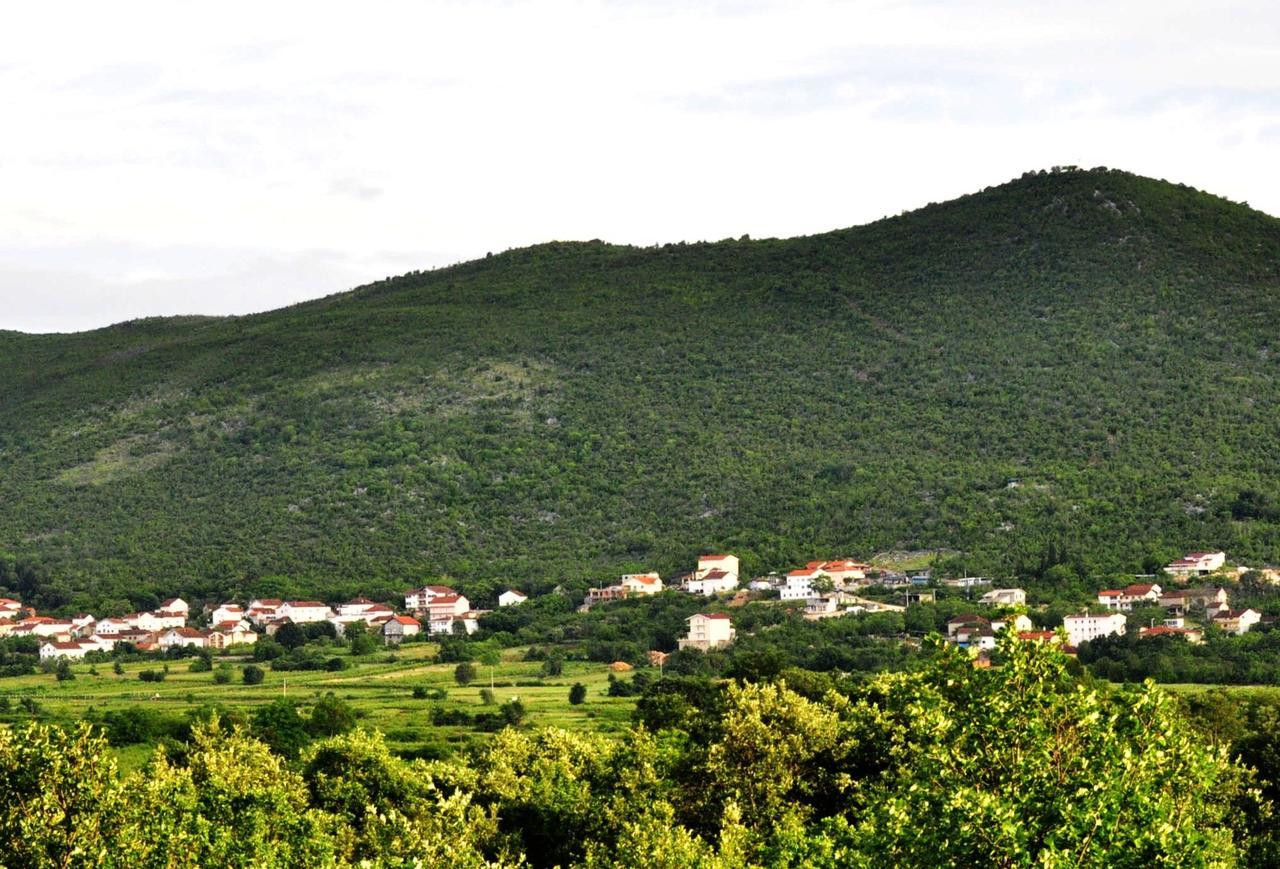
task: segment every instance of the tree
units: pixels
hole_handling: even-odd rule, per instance
[[[378,637],[371,635],[369,631],[361,631],[356,634],[352,634],[347,641],[351,648],[351,654],[356,655],[370,655],[375,653],[379,648]]]
[[[587,694],[587,689],[585,685],[581,683],[574,683],[569,692],[569,702],[573,705],[580,705],[585,701]]]
[[[328,692],[313,705],[307,721],[307,730],[313,737],[328,737],[348,732],[355,727],[357,717],[355,711],[350,704],[340,699],[332,692]]]
[[[1192,731],[1169,695],[1150,685],[1103,693],[1078,686],[1068,675],[1065,655],[1050,646],[1003,637],[999,649],[1002,666],[976,671],[965,653],[949,648],[938,649],[936,661],[920,673],[882,675],[871,682],[864,695],[876,705],[850,707],[845,744],[862,746],[855,756],[898,759],[883,767],[865,794],[866,811],[838,836],[862,860],[902,866],[974,865],[999,854],[1007,865],[1204,865],[1207,855],[1227,866],[1236,851],[1228,830],[1231,811],[1226,795],[1241,789],[1241,772],[1228,761],[1226,752]]]
[[[280,645],[287,649],[298,649],[307,643],[307,636],[302,627],[290,621],[280,626],[276,631],[274,638]]]
[[[61,658],[58,663],[55,672],[56,680],[60,682],[74,680],[76,677],[70,666],[69,661],[65,658]]]
[[[461,686],[465,686],[471,683],[476,678],[476,669],[473,663],[463,661],[455,667],[454,674],[454,678],[456,683]]]
[[[257,708],[253,714],[252,721],[254,735],[260,740],[270,746],[273,751],[287,758],[296,758],[301,750],[311,739],[307,720],[300,715],[296,704],[282,698]]]
[[[242,671],[242,680],[245,685],[257,685],[262,683],[265,677],[265,673],[262,668],[252,664],[245,666]]]

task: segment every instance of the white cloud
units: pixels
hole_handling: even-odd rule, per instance
[[[234,3],[29,4],[11,11],[0,41],[0,104],[7,108],[0,154],[0,328],[72,330],[148,313],[232,313],[270,308],[412,268],[436,266],[547,238],[600,238],[623,242],[800,234],[851,225],[1000,182],[1027,169],[1059,164],[1108,165],[1187,182],[1280,214],[1280,178],[1272,168],[1280,111],[1280,13],[1269,3],[764,2],[707,4],[552,1],[540,3]]]

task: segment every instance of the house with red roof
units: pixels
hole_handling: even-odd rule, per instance
[[[405,638],[417,635],[421,632],[421,623],[413,617],[405,615],[394,615],[386,621],[382,628],[385,645],[399,645]]]
[[[157,643],[162,650],[177,647],[204,648],[209,645],[209,636],[207,632],[187,627],[178,627],[163,631],[157,639]]]
[[[425,612],[433,599],[440,597],[458,594],[452,587],[439,585],[427,585],[405,592],[405,609],[415,612]]]
[[[1150,583],[1146,584],[1131,584],[1122,589],[1104,589],[1098,593],[1098,603],[1110,610],[1121,612],[1132,611],[1135,606],[1150,605],[1159,605],[1162,589],[1158,584]]]
[[[1139,632],[1139,638],[1149,638],[1167,636],[1181,637],[1191,644],[1201,644],[1203,640],[1203,633],[1199,629],[1178,625],[1163,624],[1147,627],[1140,627]]]
[[[664,586],[658,573],[627,574],[622,576],[619,584],[631,595],[652,595],[661,592]]]
[[[1221,551],[1213,552],[1191,552],[1165,566],[1164,572],[1181,579],[1196,575],[1206,575],[1221,569],[1225,564],[1225,553]]]
[[[734,590],[738,587],[738,576],[736,572],[732,573],[719,569],[714,569],[694,578],[686,580],[683,586],[683,590],[692,594],[699,594],[709,597],[722,592]]]

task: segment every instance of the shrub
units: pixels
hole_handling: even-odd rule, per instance
[[[463,686],[470,684],[476,677],[476,667],[467,660],[458,664],[454,672],[454,677],[457,684]]]
[[[164,680],[167,674],[165,672],[149,669],[139,672],[138,677],[141,681],[148,682],[160,682]]]
[[[571,688],[569,694],[569,702],[573,705],[580,705],[585,701],[587,693],[587,689],[585,685],[581,683],[575,683]]]
[[[254,685],[261,684],[265,678],[265,673],[262,668],[251,664],[244,667],[242,673],[242,679],[244,684],[249,685]]]

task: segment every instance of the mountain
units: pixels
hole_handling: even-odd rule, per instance
[[[450,576],[482,603],[500,582],[533,589],[588,583],[636,566],[678,572],[707,548],[738,552],[747,570],[778,569],[809,558],[914,548],[958,550],[956,568],[1053,580],[1099,572],[1132,571],[1191,547],[1223,547],[1238,560],[1280,562],[1280,220],[1203,192],[1114,170],[1032,172],[1010,183],[864,226],[803,238],[629,247],[595,241],[538,245],[439,270],[412,273],[306,304],[250,317],[150,319],[74,335],[0,336],[0,586],[52,607],[136,608],[158,595],[389,593],[423,577]]]

